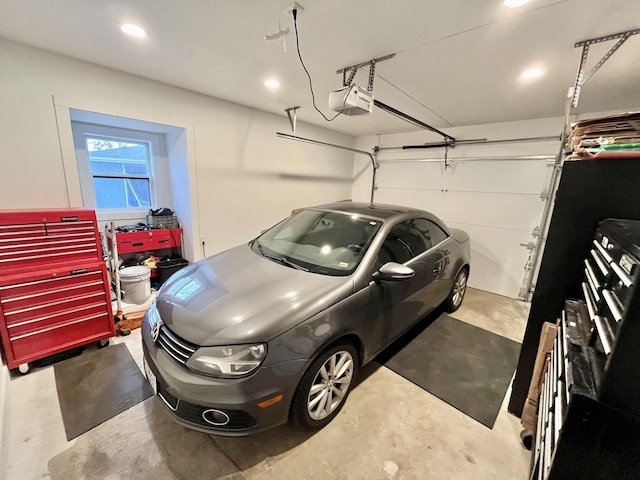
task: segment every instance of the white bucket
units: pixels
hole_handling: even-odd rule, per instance
[[[144,304],[151,295],[150,286],[150,268],[146,266],[133,266],[124,268],[119,271],[121,287],[124,292],[124,301],[128,303],[137,304]]]

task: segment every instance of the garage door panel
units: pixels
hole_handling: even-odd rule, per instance
[[[421,189],[441,189],[444,167],[441,163],[414,162],[416,163],[394,163],[386,164],[382,163],[377,173],[376,181],[379,186]]]
[[[415,151],[399,152],[385,152],[379,157],[380,167],[377,173],[375,202],[413,206],[430,211],[445,221],[449,226],[462,228],[470,234],[472,242],[472,272],[470,286],[512,297],[519,295],[529,251],[520,245],[533,241],[532,232],[539,224],[544,206],[541,194],[548,186],[553,170],[552,164],[557,146],[547,143],[543,145],[526,143],[513,145],[487,146],[450,151],[451,168],[444,169],[444,161],[415,161],[422,159],[434,158],[443,152],[421,152],[422,158]],[[539,159],[521,158],[539,154]],[[511,154],[515,158],[506,160],[501,159]]]
[[[441,218],[444,218],[446,214],[447,203],[441,193],[432,191],[412,189],[388,188],[380,187],[375,193],[375,199],[376,203],[381,203],[403,205],[424,209],[429,211]]]
[[[404,205],[422,208],[431,212],[447,222],[461,222],[495,227],[505,229],[514,229],[529,233],[539,224],[543,201],[538,195],[519,195],[488,193],[446,192],[446,193],[422,190],[379,188],[375,195],[376,202]]]
[[[551,172],[551,168],[546,161],[523,161],[519,162],[511,161],[504,161],[487,163],[483,162],[470,162],[454,163],[452,168],[442,178],[447,180],[447,188],[472,191],[507,192],[525,192],[539,194],[547,183],[546,179]]]
[[[520,246],[520,243],[526,243],[531,240],[530,236],[524,232],[451,222],[447,222],[451,227],[460,228],[468,232],[471,238],[471,274],[469,280],[469,286],[492,292],[513,298],[517,298],[520,292],[521,284],[525,273],[524,269],[530,252],[525,248]]]
[[[493,192],[520,192],[540,194],[547,184],[552,169],[547,160],[538,161],[497,161],[493,162],[477,161],[469,161],[453,162],[451,167],[445,170],[443,162],[382,163],[377,175],[377,182],[380,187],[423,189],[435,189],[440,190],[444,185],[450,190]]]

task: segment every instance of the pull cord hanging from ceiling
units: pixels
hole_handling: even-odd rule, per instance
[[[309,85],[312,99],[312,103],[315,110],[328,122],[332,121],[342,114],[342,112],[338,112],[337,114],[330,118],[329,118],[317,107],[315,97],[311,76],[303,60],[300,48],[299,41],[299,36],[297,22],[297,15],[298,11],[295,7],[292,12],[294,27],[296,42],[296,47],[298,56],[301,64],[308,78]],[[346,103],[346,97],[345,100]]]

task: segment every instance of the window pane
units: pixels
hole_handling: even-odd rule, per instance
[[[94,186],[96,197],[97,208],[102,209],[130,208],[135,207],[151,207],[149,180],[145,179],[113,178],[108,178],[94,177]]]
[[[362,217],[331,212],[311,210],[302,210],[272,228],[259,237],[259,245],[269,252],[301,264],[313,272],[330,275],[345,275],[353,271],[363,258],[371,241],[380,228],[381,222]],[[255,253],[262,253],[258,249]]]
[[[414,219],[402,223],[393,228],[385,240],[380,252],[378,260],[381,265],[390,261],[400,263],[404,263],[426,251],[434,245],[430,232],[430,227],[437,228],[434,224],[424,219]]]
[[[389,234],[382,245],[379,257],[381,263],[394,262],[402,264],[410,260],[414,256],[409,247],[400,237],[396,232],[399,227],[395,227]]]
[[[423,221],[426,227],[425,231],[425,235],[429,236],[432,245],[436,245],[438,244],[447,238],[446,234],[440,227],[433,223],[424,219]]]
[[[123,163],[124,171],[127,174],[148,175],[148,170],[146,164],[127,163]]]
[[[90,161],[91,173],[131,174],[149,175],[147,164],[149,156],[148,147],[146,143],[123,142],[87,137],[87,149]]]
[[[131,163],[109,161],[91,160],[91,172],[95,174],[119,174],[124,175],[128,174],[141,175],[148,175],[147,164]]]
[[[128,204],[129,207],[147,207],[151,206],[150,197],[149,181],[146,179],[126,179]]]

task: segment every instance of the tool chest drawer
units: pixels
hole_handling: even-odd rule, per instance
[[[0,334],[2,348],[9,368],[19,368],[24,374],[29,368],[29,362],[72,348],[113,336],[115,331],[111,305],[111,294],[94,211],[81,209],[54,209],[37,211],[0,211]]]
[[[116,232],[116,238],[117,246],[119,254],[139,252],[149,250],[157,250],[167,248],[181,247],[182,228],[175,228],[173,229],[153,229],[141,231],[127,232]]]
[[[100,260],[91,263],[83,262],[49,266],[37,272],[24,271],[10,275],[0,276],[0,330],[9,368],[83,344],[115,335],[109,291],[105,287],[107,281],[106,266]]]
[[[0,274],[8,271],[25,268],[38,268],[44,264],[82,260],[98,260],[102,258],[94,210],[44,210],[42,211],[0,211]]]

